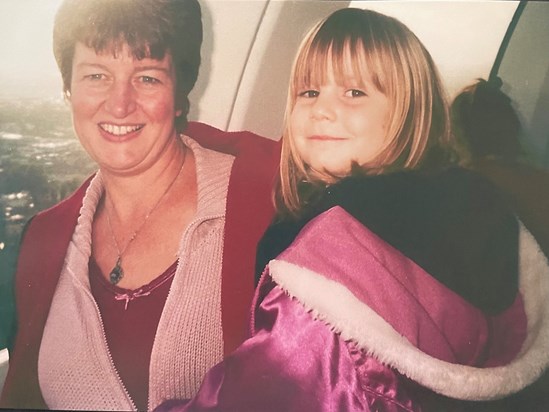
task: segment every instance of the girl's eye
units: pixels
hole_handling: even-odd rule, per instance
[[[358,89],[350,89],[345,92],[345,96],[347,97],[351,97],[353,98],[366,96],[366,93]]]
[[[318,91],[314,90],[305,90],[307,91],[300,92],[298,95],[299,97],[312,98],[318,97],[319,93]]]

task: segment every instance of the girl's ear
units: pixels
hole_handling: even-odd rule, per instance
[[[182,115],[183,111],[182,109],[178,109],[177,111],[176,109],[175,116],[176,118],[180,117]]]

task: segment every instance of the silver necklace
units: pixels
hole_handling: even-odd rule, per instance
[[[111,222],[110,215],[108,208],[106,207],[106,211],[108,226],[113,240],[117,250],[117,259],[115,264],[109,275],[110,282],[114,285],[118,284],[124,276],[124,272],[122,266],[122,257],[130,245],[140,232],[151,215],[160,204],[182,172],[185,162],[187,149],[186,148],[181,167],[175,177],[167,187],[156,203],[152,207],[145,216],[141,223],[130,237],[124,248],[121,251],[119,245],[114,233]],[[113,208],[112,199],[110,201]]]

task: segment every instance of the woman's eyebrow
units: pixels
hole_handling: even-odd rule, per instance
[[[157,71],[161,71],[167,74],[170,74],[171,72],[170,68],[160,65],[145,65],[143,66],[138,66],[135,68],[135,72],[145,71],[152,70]]]
[[[87,62],[84,61],[84,62],[77,63],[75,67],[78,68],[97,68],[105,70],[107,70],[107,67],[104,65],[99,63]]]
[[[170,68],[159,64],[160,65],[150,64],[140,66],[136,66],[133,72],[152,71],[160,71],[168,75],[171,73]],[[100,63],[86,62],[81,62],[75,65],[76,69],[91,68],[100,69],[108,71],[108,67]]]

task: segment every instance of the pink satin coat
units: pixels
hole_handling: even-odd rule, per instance
[[[334,207],[309,222],[294,241],[291,246],[268,265],[256,293],[251,322],[251,337],[221,363],[208,373],[198,394],[191,400],[171,400],[160,406],[156,411],[255,411],[389,411],[421,411],[421,397],[430,391],[465,400],[487,400],[501,397],[520,389],[539,375],[526,365],[516,368],[519,351],[525,351],[524,343],[528,332],[523,299],[519,292],[513,305],[496,316],[488,316],[439,282],[412,261],[378,237],[340,207]],[[522,383],[511,382],[502,388],[500,379],[508,380],[521,372]]]

